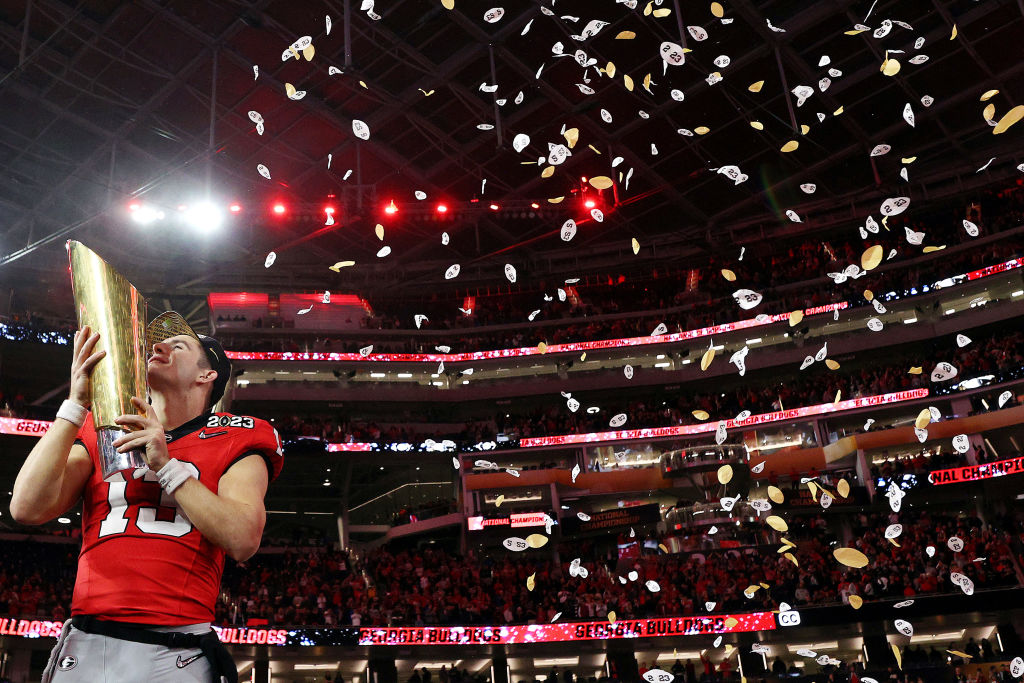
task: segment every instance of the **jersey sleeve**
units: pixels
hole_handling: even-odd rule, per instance
[[[252,430],[248,430],[247,438],[243,441],[243,448],[238,459],[253,453],[257,453],[262,456],[267,465],[270,481],[276,480],[283,467],[283,449],[280,437],[276,430],[269,422],[259,419],[254,419],[254,426]]]

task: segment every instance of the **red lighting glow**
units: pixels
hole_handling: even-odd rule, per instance
[[[442,214],[446,213],[448,212],[448,208],[446,204],[441,203],[436,206],[436,212]]]
[[[384,209],[385,213],[389,215],[393,215],[398,212],[398,208],[394,201],[395,200],[391,200],[389,204]]]
[[[493,203],[489,205],[489,208],[493,211],[497,211],[501,209],[500,205]]]
[[[584,202],[585,207],[589,209],[595,208],[596,204],[595,200],[589,199]]]
[[[272,208],[274,214],[278,215],[282,215],[287,212],[286,206],[282,203],[275,203]]]
[[[236,203],[232,203],[229,207],[229,211],[236,214],[241,212],[242,208],[240,204]]]
[[[335,213],[335,207],[329,205],[324,207],[324,213],[328,215],[334,215]]]

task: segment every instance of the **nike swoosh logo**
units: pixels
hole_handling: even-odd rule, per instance
[[[179,668],[183,668],[187,666],[196,660],[204,655],[200,653],[183,660],[179,654],[176,661],[176,666]]]
[[[226,430],[217,432],[207,433],[203,430],[202,429],[198,435],[200,439],[210,438],[226,434],[229,432]]]

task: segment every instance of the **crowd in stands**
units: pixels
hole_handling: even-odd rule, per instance
[[[960,591],[948,578],[952,570],[972,578],[977,590],[1018,584],[1014,556],[1019,556],[1021,527],[1011,521],[998,530],[969,517],[959,519],[926,512],[905,513],[898,518],[905,527],[897,548],[883,537],[884,530],[897,516],[860,515],[852,519],[852,543],[872,559],[865,569],[845,569],[832,558],[830,544],[841,530],[815,527],[817,534],[797,542],[798,567],[778,553],[734,550],[675,555],[647,555],[627,561],[594,553],[582,562],[589,572],[587,579],[570,577],[568,568],[575,554],[587,555],[584,544],[563,545],[559,563],[547,553],[457,556],[433,545],[419,551],[378,549],[358,559],[338,551],[259,556],[248,564],[231,567],[225,576],[223,601],[218,608],[218,620],[265,619],[274,624],[325,624],[382,625],[547,623],[557,616],[563,620],[603,620],[611,610],[621,619],[706,613],[705,602],[715,601],[717,611],[777,609],[780,601],[798,607],[846,603],[854,593],[869,601]],[[954,534],[965,541],[963,552],[953,553],[945,543]],[[744,590],[762,581],[771,586],[746,598]],[[644,586],[648,580],[658,581],[661,590],[654,594]],[[526,579],[535,576],[535,589],[527,590]],[[640,576],[633,582],[625,578],[634,569]],[[929,544],[936,549],[931,559],[924,550]]]
[[[771,246],[752,247],[741,262],[736,254],[712,254],[700,263],[666,267],[641,275],[606,275],[571,284],[520,279],[521,290],[474,296],[470,315],[458,312],[465,304],[464,293],[448,300],[436,292],[428,302],[411,299],[370,301],[383,312],[364,321],[363,325],[375,329],[410,331],[399,339],[361,334],[358,339],[335,337],[254,339],[246,335],[228,335],[230,345],[241,350],[320,351],[355,351],[372,342],[377,352],[431,352],[439,342],[437,336],[415,335],[414,315],[428,315],[419,330],[459,330],[456,352],[579,341],[648,335],[661,322],[673,333],[750,317],[733,302],[731,293],[742,286],[763,294],[764,301],[753,313],[779,313],[842,301],[863,307],[863,290],[904,296],[940,279],[1024,255],[1024,241],[1017,237],[955,252],[934,252],[913,265],[879,269],[862,278],[835,285],[825,275],[859,263],[866,242],[855,236],[785,244],[770,253]],[[967,240],[961,221],[970,219],[987,235],[1024,225],[1024,191],[1016,188],[990,193],[973,204],[919,215],[894,217],[878,235],[869,239],[897,252],[896,262],[921,257],[921,247],[909,244],[904,236],[905,229],[926,233],[926,244],[955,246]],[[737,282],[726,281],[720,273],[725,267],[737,273]],[[510,330],[487,330],[500,325],[515,326]]]
[[[678,392],[678,398],[662,402],[640,401],[599,406],[599,412],[570,411],[562,404],[535,407],[526,411],[505,407],[491,415],[467,424],[459,432],[417,427],[415,420],[444,420],[429,412],[419,416],[410,415],[410,422],[383,430],[376,424],[347,420],[343,415],[291,416],[274,422],[284,437],[312,436],[332,442],[418,442],[428,438],[436,440],[448,439],[471,445],[504,434],[513,440],[528,437],[608,431],[610,418],[620,413],[627,414],[626,428],[659,427],[694,423],[693,410],[705,410],[713,419],[734,416],[745,410],[758,414],[796,407],[833,402],[838,394],[842,400],[925,387],[939,394],[944,387],[929,380],[934,361],[946,360],[958,369],[957,380],[987,374],[997,375],[996,381],[1024,376],[1024,332],[1012,331],[974,339],[970,345],[957,349],[946,339],[915,351],[905,349],[887,356],[884,363],[850,364],[850,369],[817,372],[792,370],[793,376],[781,376],[778,372],[762,375],[751,373],[734,388],[720,386],[711,391],[694,392],[692,385]],[[919,375],[907,371],[916,364],[925,367]]]

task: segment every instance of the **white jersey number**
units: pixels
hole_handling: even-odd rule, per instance
[[[161,489],[158,506],[139,506],[136,522],[137,528],[143,533],[174,537],[181,537],[192,531],[193,526],[188,518],[178,505],[175,498]],[[128,482],[124,477],[124,473],[118,473],[107,481],[108,491],[106,497],[111,510],[101,523],[98,538],[126,532],[129,522],[127,512],[129,507],[126,497]],[[133,470],[132,479],[141,479],[146,482],[151,482],[159,487],[159,481],[157,475],[147,468]],[[174,521],[156,519],[160,509],[174,511]],[[199,472],[193,463],[180,461],[198,480]]]

